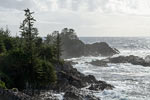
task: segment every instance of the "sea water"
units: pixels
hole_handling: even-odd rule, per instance
[[[78,62],[78,64],[74,65],[73,64],[74,68],[77,68],[77,70],[86,75],[90,75],[89,74],[93,75],[99,80],[105,81],[110,84],[114,85],[116,87],[112,90],[106,90],[102,91],[94,92],[94,95],[100,98],[102,99],[100,100],[150,100],[150,67],[146,67],[139,65],[134,65],[127,63],[114,64],[110,63],[107,65],[110,67],[104,67],[94,66],[86,62],[90,62],[93,60],[102,59],[106,58],[104,57],[98,56],[100,57],[84,57],[68,59],[71,60],[74,62]],[[81,37],[83,38],[79,38],[86,43],[105,42],[106,42],[112,47],[113,47],[119,50],[120,52],[121,53],[113,56],[118,56],[122,55],[124,56],[133,55],[145,58],[145,56],[150,55],[150,38],[146,37],[102,37],[98,38],[98,37],[93,38],[87,37]]]

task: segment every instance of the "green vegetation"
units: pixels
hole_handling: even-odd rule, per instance
[[[5,89],[6,89],[5,83],[4,82],[0,80],[0,88]]]
[[[40,37],[38,35],[38,29],[34,27],[34,22],[36,21],[33,16],[34,12],[30,12],[30,10],[26,8],[25,13],[25,18],[20,26],[21,34],[21,36],[18,36],[14,37],[10,36],[10,32],[8,28],[5,29],[1,28],[0,31],[0,82],[0,88],[18,88],[19,90],[26,89],[39,89],[48,87],[51,83],[55,83],[57,81],[57,77],[55,69],[55,65],[64,61],[60,58],[61,56],[61,40],[59,34],[60,33],[55,34],[55,37],[51,38],[50,39],[48,34],[45,41]],[[52,43],[50,42],[53,41]]]
[[[18,92],[18,89],[16,88],[12,88],[12,91],[17,92]]]

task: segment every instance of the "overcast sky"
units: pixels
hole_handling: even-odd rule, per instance
[[[55,30],[61,30],[61,29],[66,27],[75,29],[76,32],[78,36],[150,36],[150,0],[0,0],[0,27],[5,27],[7,24],[11,31],[12,35],[20,34],[19,31],[19,26],[22,21],[24,18],[24,14],[23,10],[26,8],[29,8],[36,13],[34,15],[35,19],[37,19],[36,26],[39,30],[40,34],[40,36],[45,36]]]

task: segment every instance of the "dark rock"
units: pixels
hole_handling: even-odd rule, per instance
[[[71,91],[67,91],[64,96],[64,100],[83,100],[83,96],[78,93],[80,92],[76,89],[75,89]]]
[[[91,83],[96,83],[97,82],[96,78],[92,75],[88,75],[84,77],[83,76],[82,80],[88,83],[93,84]]]
[[[68,63],[70,63],[72,65],[78,64],[78,62],[68,61]]]
[[[69,85],[72,85],[78,88],[81,88],[86,86],[86,84],[82,81],[80,77],[82,76],[78,77],[74,76],[76,75],[72,75],[68,73],[64,72],[60,72],[58,73],[59,75],[58,76],[60,80],[60,81],[65,80],[66,80],[66,83],[67,81]],[[64,83],[65,83],[65,82],[64,81]]]
[[[60,100],[55,94],[54,96],[54,91],[42,91],[41,94],[34,97],[34,100]]]
[[[0,89],[0,94],[1,96],[0,97],[5,98],[7,100],[33,100],[31,96],[27,95],[24,93],[18,91],[16,92],[15,90],[15,92],[12,90],[8,90]]]
[[[109,58],[109,62],[112,63],[130,63],[134,65],[139,65],[146,66],[150,66],[150,63],[146,62],[144,59],[137,56],[129,55],[131,56],[125,56],[127,57],[123,56],[122,56],[111,58]]]
[[[90,62],[90,64],[94,65],[95,66],[108,67],[107,62],[102,60],[98,60]]]
[[[98,79],[97,81],[93,75],[87,75],[87,76],[83,74],[78,71],[76,70],[78,69],[73,68],[71,64],[70,63],[66,63],[62,65],[58,65],[54,68],[57,68],[57,79],[58,77],[57,84],[55,86],[51,86],[57,91],[60,91],[65,92],[72,86],[73,86],[79,89],[87,86],[91,84],[95,84],[96,83],[100,85],[102,85],[103,88],[107,88],[104,86],[109,84],[105,83],[103,83],[103,84],[98,81]]]
[[[106,64],[109,63],[130,63],[134,65],[150,66],[150,62],[149,61],[148,62],[149,58],[146,58],[144,59],[137,56],[132,55],[128,56],[120,56],[111,58],[107,58],[102,60],[98,60],[95,62],[94,63],[92,62],[90,63],[97,64],[98,65],[100,61],[100,65],[101,63],[101,62],[105,64],[106,62]]]
[[[92,95],[87,95],[85,98],[85,100],[100,100],[100,99]]]
[[[85,49],[86,47],[85,51],[85,55],[90,56],[88,55],[96,56],[100,56],[98,55],[105,56],[111,56],[115,54],[118,54],[119,53],[117,49],[114,49],[110,47],[107,43],[103,42],[101,42],[97,43],[99,42],[92,44],[86,44]]]
[[[76,87],[72,86],[69,87],[71,88],[68,88],[64,96],[64,100],[82,100],[82,96],[79,94],[80,92]]]
[[[107,82],[101,81],[99,81],[93,84],[90,84],[92,85],[88,88],[91,90],[99,91],[100,90],[109,89],[113,89],[115,87],[111,85],[106,83]]]
[[[64,58],[71,58],[75,57],[88,56],[100,56],[98,55],[105,56],[111,56],[115,54],[117,54],[120,52],[115,48],[111,48],[107,43],[103,42],[90,44],[86,44],[84,43],[80,40],[79,39],[75,34],[67,33],[63,33],[60,35],[63,43],[62,47],[63,51],[62,56]],[[76,38],[72,38],[72,36],[74,37]]]
[[[64,96],[64,100],[101,100],[99,98],[95,97],[95,96],[90,94],[86,94],[85,92],[78,89],[74,87],[71,87],[73,88],[69,88],[71,89],[67,91]]]
[[[62,57],[65,58],[79,57],[84,55],[85,44],[80,40],[78,39],[72,39],[68,38],[66,36],[62,37],[63,46],[62,44],[63,53],[61,54],[63,54]]]

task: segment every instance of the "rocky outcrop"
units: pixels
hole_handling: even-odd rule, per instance
[[[90,44],[86,44],[85,47],[85,53],[84,51],[85,56],[91,56],[89,55],[96,56],[100,56],[98,55],[105,56],[111,56],[120,52],[116,49],[111,48],[107,43],[103,42],[98,42],[96,43]]]
[[[105,83],[107,82],[101,81],[99,81],[94,84],[90,84],[92,85],[88,88],[91,90],[99,91],[100,90],[108,89],[112,90],[114,87],[112,85]]]
[[[92,94],[86,93],[86,91],[84,91],[80,90],[84,87],[91,86],[88,89],[90,90],[101,91],[105,89],[111,89],[115,88],[111,85],[106,83],[107,82],[101,81],[96,80],[94,76],[92,75],[87,75],[87,76],[81,73],[74,68],[73,67],[71,64],[66,62],[67,63],[61,64],[57,64],[55,68],[56,68],[57,78],[57,83],[55,84],[51,84],[47,91],[51,91],[50,90],[54,91],[58,93],[62,92],[66,93],[64,95],[64,100],[100,100],[100,99],[96,97]],[[24,93],[22,92],[10,90],[0,90],[0,97],[2,98],[6,98],[6,100],[58,100],[58,98],[53,95],[53,93],[44,94],[46,93],[46,90],[43,94],[31,96],[27,95],[28,94],[30,94],[28,90],[28,93],[25,92],[24,90]],[[9,98],[6,97],[9,96]],[[16,99],[13,99],[14,98]]]
[[[90,64],[94,65],[94,66],[107,67],[108,67],[107,62],[102,60],[98,60],[90,62]]]
[[[110,47],[107,43],[103,42],[99,42],[91,44],[86,44],[84,43],[80,40],[79,39],[76,35],[75,37],[77,38],[70,38],[71,36],[69,35],[68,37],[69,32],[68,34],[62,34],[60,35],[62,40],[63,45],[62,46],[62,51],[63,49],[62,56],[64,58],[71,58],[75,57],[88,56],[100,56],[98,55],[105,56],[111,56],[115,54],[117,54],[120,52],[117,49],[113,48]]]
[[[0,100],[32,100],[34,99],[30,96],[24,93],[18,91],[8,90],[0,89]]]
[[[36,94],[31,96],[26,94],[26,93],[18,91],[14,91],[11,89],[8,90],[0,89],[0,100],[59,100],[59,98],[55,95],[54,91],[46,90],[48,91],[40,91],[40,94]]]
[[[88,94],[81,90],[76,89],[78,88],[72,87],[71,87],[69,91],[66,92],[64,96],[64,100],[100,100],[100,99],[96,97],[91,94],[88,93]]]
[[[74,65],[78,64],[78,62],[68,61],[66,61],[72,65]]]
[[[101,65],[101,62],[105,62],[106,64],[109,63],[130,63],[134,65],[150,66],[150,61],[147,61],[150,59],[147,57],[144,59],[140,57],[132,55],[128,56],[121,56],[110,58],[105,59],[101,60],[97,60],[96,63],[97,65]],[[91,63],[93,63],[92,61]],[[95,62],[94,63],[95,65]]]
[[[111,58],[110,57],[109,62],[114,63],[130,63],[134,65],[139,65],[146,66],[150,66],[150,63],[145,61],[144,59],[137,56],[129,55],[131,56],[125,56],[127,57],[122,56]]]
[[[55,73],[57,73],[57,77],[58,79],[56,84],[54,85],[50,85],[52,86],[51,89],[56,91],[59,92],[65,92],[64,96],[64,100],[100,100],[100,99],[95,97],[93,94],[89,94],[84,91],[84,93],[81,89],[85,87],[90,86],[88,89],[90,90],[101,91],[105,89],[112,89],[115,87],[103,81],[100,81],[96,80],[96,78],[92,75],[87,75],[87,76],[83,74],[76,70],[78,69],[74,68],[73,67],[70,63],[66,62],[66,63],[62,65],[60,64],[56,65],[56,67],[55,67],[57,72]]]
[[[85,87],[91,84],[97,84],[98,87],[98,84],[101,88],[98,89],[101,90],[102,90],[106,88],[111,88],[112,90],[113,86],[109,84],[108,84],[105,82],[100,81],[96,80],[94,76],[92,75],[90,75],[86,76],[78,71],[77,70],[75,67],[74,69],[70,63],[66,63],[62,66],[63,65],[58,65],[56,66],[57,72],[57,76],[58,80],[56,85],[54,86],[52,86],[54,90],[59,91],[65,92],[72,86],[73,86],[78,89]]]

